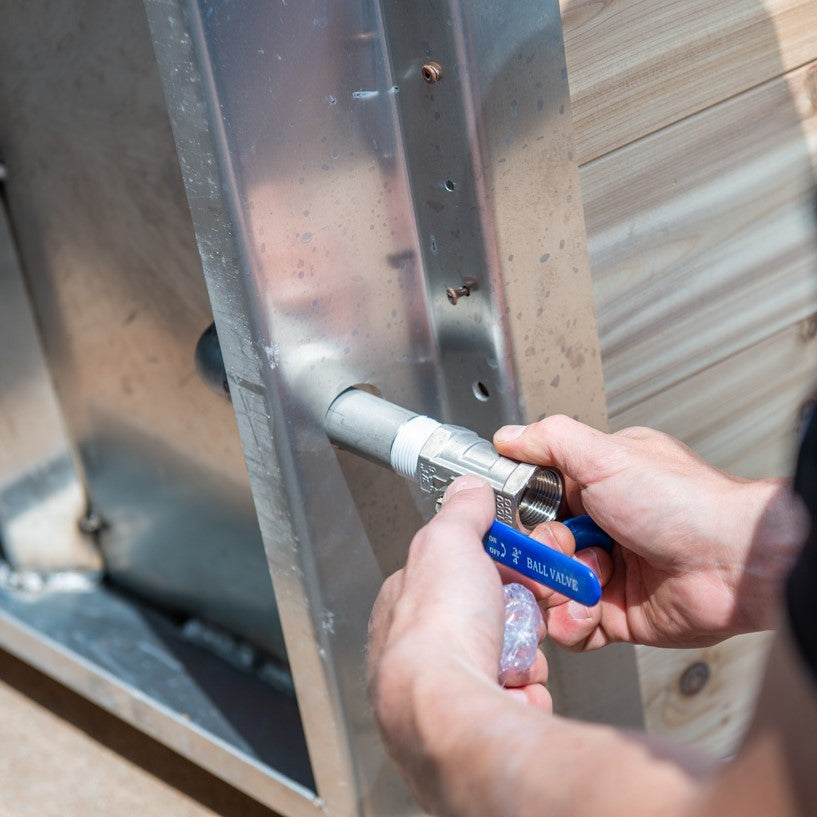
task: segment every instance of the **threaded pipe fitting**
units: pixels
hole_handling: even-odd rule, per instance
[[[553,521],[556,517],[561,501],[563,493],[562,481],[558,473],[552,469],[539,468],[531,478],[519,504],[519,513],[520,521],[526,528],[531,529],[543,522]]]

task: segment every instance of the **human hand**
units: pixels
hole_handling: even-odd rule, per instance
[[[797,553],[806,531],[804,514],[783,480],[747,481],[719,471],[674,438],[651,429],[633,428],[609,435],[562,416],[553,416],[527,427],[511,426],[499,430],[493,439],[498,452],[513,459],[557,468],[564,474],[567,504],[572,514],[587,513],[618,542],[611,559],[601,551],[584,552],[582,558],[598,561],[597,571],[607,581],[601,603],[591,610],[573,602],[553,606],[545,613],[550,637],[563,645],[579,649],[593,649],[617,640],[664,646],[690,646],[710,644],[737,633],[767,628],[773,624],[781,585]]]
[[[495,503],[491,488],[478,477],[461,477],[453,482],[446,492],[439,513],[416,534],[409,549],[406,566],[386,580],[374,604],[369,627],[368,665],[370,682],[374,680],[385,653],[406,651],[406,658],[423,670],[443,673],[465,667],[496,684],[503,641],[505,609],[502,581],[511,581],[517,574],[497,566],[484,551],[482,539],[494,517]],[[542,686],[546,679],[546,664],[541,653],[529,671],[506,680],[506,686],[525,691],[530,703],[549,707],[549,697]],[[556,545],[563,548],[569,533]],[[542,624],[540,639],[546,635]]]
[[[651,764],[652,753],[630,735],[622,736],[613,730],[551,717],[551,700],[545,688],[548,667],[540,651],[532,667],[512,680],[518,687],[506,689],[496,682],[505,618],[502,581],[520,581],[520,575],[492,563],[481,543],[496,510],[492,489],[472,476],[453,482],[438,515],[417,534],[411,546],[406,567],[387,580],[376,601],[370,621],[367,673],[369,694],[386,748],[426,813],[447,815],[555,813],[569,815],[596,813],[654,814],[668,798],[677,803],[688,793],[690,772],[683,763],[671,763],[665,751]],[[535,537],[572,556],[573,537],[565,526],[552,522],[534,530]],[[556,605],[565,598],[537,585],[541,595]],[[587,758],[593,766],[594,786],[587,787]]]
[[[453,703],[440,712],[439,700],[468,701],[479,698],[503,712],[520,701],[549,713],[552,700],[544,686],[547,679],[547,664],[541,651],[530,668],[505,681],[514,688],[503,687],[497,681],[504,626],[504,603],[502,583],[497,567],[483,549],[482,539],[495,515],[495,501],[490,487],[476,477],[462,477],[451,484],[438,514],[416,535],[410,547],[406,567],[387,579],[378,595],[370,620],[367,670],[369,692],[386,747],[411,781],[420,776],[419,770],[431,750],[426,742],[446,732],[449,727],[439,721],[451,717],[450,731],[460,728]]]

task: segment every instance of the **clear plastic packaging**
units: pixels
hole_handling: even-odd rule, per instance
[[[533,665],[538,651],[539,633],[543,624],[543,616],[532,592],[518,583],[504,585],[505,609],[505,625],[503,645],[499,669],[499,681],[503,686],[512,683],[514,679]]]

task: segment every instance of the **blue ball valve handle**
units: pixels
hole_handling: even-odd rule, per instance
[[[589,567],[541,543],[501,522],[495,520],[483,540],[485,550],[493,560],[510,568],[529,578],[587,606],[593,606],[599,602],[602,592],[598,578]],[[577,550],[598,545],[609,551],[612,546],[612,539],[587,516],[581,516],[564,522],[576,538]]]
[[[585,514],[564,520],[563,524],[568,527],[574,537],[577,551],[590,547],[600,547],[610,554],[613,546],[613,538],[597,525],[590,516]]]

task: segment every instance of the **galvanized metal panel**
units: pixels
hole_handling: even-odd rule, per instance
[[[2,398],[0,417],[0,541],[4,557],[17,567],[48,569],[79,568],[98,571],[101,567],[101,559],[90,538],[81,533],[79,523],[85,514],[87,502],[71,442],[68,436],[43,353],[4,208],[0,204],[0,391]]]
[[[315,793],[297,707],[292,697],[276,690],[248,669],[238,669],[186,639],[175,624],[154,610],[87,581],[56,581],[28,590],[11,588],[7,569],[0,570],[0,644],[70,688],[258,799],[293,817],[314,817],[321,814],[321,804]]]
[[[398,565],[418,520],[404,485],[369,464],[333,454],[321,424],[330,401],[347,386],[368,383],[393,402],[488,433],[503,422],[559,409],[604,424],[600,368],[576,177],[569,137],[569,107],[556,4],[521,4],[508,21],[503,4],[242,4],[148,0],[147,6],[198,239],[286,637],[319,792],[332,813],[400,813],[414,809],[382,755],[363,692],[361,651],[371,604],[386,568]],[[641,716],[632,652],[613,656],[624,682],[604,688],[609,711],[631,723]],[[580,713],[589,674],[602,675],[592,658],[577,666],[559,656],[555,683]],[[419,68],[431,58],[444,67],[444,79],[426,86]],[[472,293],[452,306],[444,289],[468,282]]]

